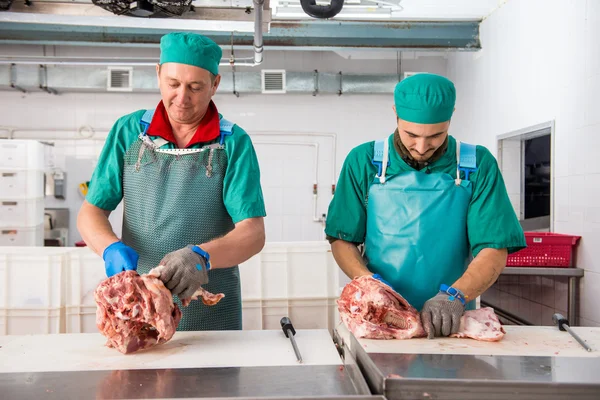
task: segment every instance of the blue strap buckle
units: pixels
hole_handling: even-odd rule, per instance
[[[233,127],[235,124],[221,117],[220,122],[220,137],[219,144],[222,145],[224,144],[225,137],[228,136],[232,135],[233,131]]]
[[[470,173],[473,173],[477,171],[477,168],[473,168],[459,167],[459,171],[460,171],[464,172],[465,176],[464,180],[469,180]]]
[[[466,304],[466,300],[464,294],[459,290],[453,287],[444,284],[440,284],[440,291],[449,295],[449,300],[453,302],[456,298],[457,299],[464,305]]]
[[[383,168],[383,163],[382,161],[378,161],[372,160],[372,164],[376,166],[377,166],[378,170],[377,176],[380,177],[382,174]],[[388,159],[387,166],[389,167],[391,163],[390,162]]]
[[[477,171],[476,148],[477,146],[462,142],[460,144],[460,156],[458,170],[464,172],[466,180],[470,180],[469,179],[470,174]]]
[[[140,121],[141,126],[142,125],[143,129],[142,136],[146,136],[147,131],[152,121],[155,110],[151,109],[152,110],[146,110],[142,117]]]

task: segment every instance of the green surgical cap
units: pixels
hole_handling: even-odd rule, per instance
[[[456,97],[455,88],[453,83],[445,77],[439,75],[423,73],[418,73],[403,80],[396,85],[394,93],[394,99],[397,115],[400,119],[414,123],[425,124],[434,124],[449,121],[453,113]]]
[[[191,33],[180,33],[178,32],[165,35],[161,38],[160,47],[161,52],[160,59],[160,64],[171,62],[195,66],[206,70],[218,76],[218,68],[222,55],[222,50],[214,41],[202,35]]]

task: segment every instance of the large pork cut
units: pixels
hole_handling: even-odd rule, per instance
[[[387,285],[369,276],[363,276],[354,279],[345,286],[337,302],[341,318],[347,327],[356,337],[372,339],[407,339],[427,336],[423,328],[419,312],[397,293]],[[496,341],[501,340],[505,333],[493,309],[488,307],[476,310],[466,311],[461,318],[459,333],[450,336],[461,338],[470,338],[483,341]]]
[[[407,301],[385,284],[369,276],[363,276],[354,279],[345,286],[337,302],[341,318],[350,331],[357,337],[376,339],[407,339],[415,337],[422,337],[426,335],[421,323],[420,314]]]
[[[153,270],[148,274],[139,276],[136,271],[125,271],[103,281],[96,289],[94,294],[97,305],[96,320],[97,327],[107,339],[106,346],[115,348],[124,355],[165,343],[172,338],[181,319],[182,313],[178,306],[173,303],[172,294],[157,277],[159,272]],[[187,305],[194,299],[200,296],[206,305],[213,305],[219,302],[224,295],[220,294],[215,295],[201,289],[192,298],[182,300],[182,304]]]

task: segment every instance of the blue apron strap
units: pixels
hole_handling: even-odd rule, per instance
[[[152,109],[150,110],[146,110],[141,119],[140,122],[143,128],[143,130],[142,134],[145,135],[151,123],[155,110],[156,109]]]
[[[379,140],[374,142],[374,153],[372,161],[373,165],[377,166],[378,170],[376,177],[381,180],[385,181],[384,171],[383,164],[385,158],[386,160],[386,167],[390,165],[389,157],[385,154],[386,152],[386,145],[389,139],[385,138],[387,139]]]
[[[463,171],[465,174],[465,179],[468,180],[469,179],[469,175],[477,170],[476,153],[476,145],[474,145],[462,142],[459,142],[458,155],[458,171]],[[460,176],[457,176],[457,179],[460,180]]]
[[[227,120],[221,117],[220,122],[220,145],[223,145],[225,136],[227,136],[232,135],[233,131],[234,123]]]

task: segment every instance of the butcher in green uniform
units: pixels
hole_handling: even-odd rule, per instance
[[[525,247],[524,234],[508,197],[504,182],[495,159],[485,147],[462,143],[448,134],[456,97],[454,84],[442,76],[431,74],[418,74],[398,82],[394,94],[397,129],[387,137],[359,145],[348,154],[341,171],[336,191],[328,212],[326,231],[335,260],[349,278],[365,275],[372,275],[388,284],[420,311],[428,337],[447,336],[458,331],[460,318],[465,310],[475,307],[474,300],[493,284],[506,265],[507,255]],[[364,243],[364,253],[358,249]]]

